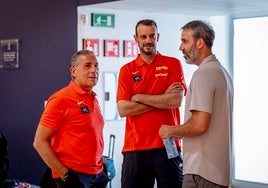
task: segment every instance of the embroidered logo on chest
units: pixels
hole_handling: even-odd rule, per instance
[[[143,80],[141,79],[143,78],[139,75],[140,76],[135,76],[133,77],[134,81],[134,82],[139,81]]]
[[[80,108],[82,114],[86,114],[89,113],[89,110],[87,106],[83,107]]]

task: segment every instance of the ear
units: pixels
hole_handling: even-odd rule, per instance
[[[197,39],[196,44],[197,47],[199,48],[203,48],[205,44],[204,40],[202,38],[198,38],[200,39]]]
[[[71,66],[70,69],[71,76],[74,78],[75,76],[75,68]]]
[[[138,43],[138,40],[136,35],[133,35],[133,37],[136,43]]]
[[[157,43],[159,40],[160,34],[158,32],[157,35]]]

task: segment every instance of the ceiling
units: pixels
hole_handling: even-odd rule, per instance
[[[222,15],[253,14],[260,14],[260,13],[268,15],[268,0],[121,0],[117,1],[90,5],[91,7],[96,8],[108,9],[117,10],[138,11],[145,12],[153,12],[173,14],[193,15],[212,16]]]

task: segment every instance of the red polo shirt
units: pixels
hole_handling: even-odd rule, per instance
[[[179,60],[175,58],[161,55],[159,52],[152,63],[148,64],[144,62],[139,55],[136,59],[129,63],[124,65],[120,70],[117,97],[117,101],[122,100],[131,100],[131,97],[136,94],[147,94],[156,95],[164,93],[171,84],[175,82],[181,82],[186,92],[186,86],[183,72],[181,64]],[[178,108],[172,109],[156,109],[140,115],[130,116],[126,118],[125,140],[122,152],[130,151],[151,149],[164,147],[163,142],[158,133],[160,126],[163,124],[175,125],[180,123],[180,114]]]
[[[55,153],[61,162],[67,167],[79,172],[90,174],[99,174],[103,169],[101,158],[102,157],[104,145],[103,140],[103,132],[104,122],[97,99],[93,91],[91,94],[78,87],[72,80],[69,85],[50,96],[40,120],[40,124],[54,130],[55,133],[52,139],[51,145]],[[58,176],[54,173],[54,177]]]

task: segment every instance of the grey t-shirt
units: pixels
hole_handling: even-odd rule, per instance
[[[185,122],[191,117],[191,110],[203,111],[211,114],[211,119],[209,129],[204,133],[195,137],[187,137],[183,138],[184,174],[196,174],[214,183],[222,185],[229,186],[230,182],[230,144],[232,120],[233,98],[233,83],[228,73],[215,57],[215,55],[211,55],[202,62],[194,73],[186,95],[185,112]]]

